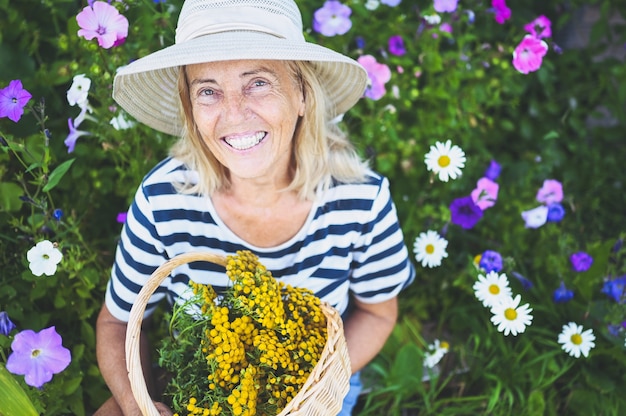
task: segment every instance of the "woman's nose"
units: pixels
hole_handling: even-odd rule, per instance
[[[248,104],[243,94],[232,94],[225,96],[223,103],[223,112],[224,116],[228,119],[232,119],[236,120],[244,118],[250,113],[249,109]]]

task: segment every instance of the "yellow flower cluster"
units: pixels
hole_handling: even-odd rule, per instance
[[[326,318],[322,310],[320,300],[309,289],[295,288],[277,281],[250,251],[241,251],[227,258],[226,272],[233,285],[221,296],[217,295],[211,286],[190,282],[195,295],[194,299],[204,319],[204,325],[201,331],[187,331],[183,328],[177,328],[187,336],[185,345],[198,345],[200,352],[194,358],[202,357],[203,362],[192,363],[186,373],[204,371],[206,383],[201,392],[196,387],[188,391],[180,409],[175,409],[179,414],[196,415],[220,415],[249,416],[276,415],[295,397],[320,358],[327,338]],[[176,380],[176,388],[181,389],[199,379],[196,374],[187,381]],[[189,339],[191,333],[198,334],[199,340]]]

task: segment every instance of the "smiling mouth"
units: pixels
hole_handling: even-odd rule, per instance
[[[233,148],[237,150],[246,150],[251,148],[255,146],[263,140],[266,135],[266,132],[261,131],[251,135],[245,136],[229,137],[225,137],[224,141]]]

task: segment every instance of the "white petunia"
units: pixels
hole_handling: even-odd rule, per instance
[[[526,228],[538,228],[545,224],[547,221],[549,209],[547,206],[542,205],[533,209],[525,211],[521,213],[522,218],[524,219]]]
[[[509,286],[509,282],[506,274],[500,274],[494,271],[490,271],[487,275],[479,275],[477,281],[473,284],[473,289],[478,300],[482,302],[484,306],[490,308],[494,306],[502,300],[511,297],[512,292]]]
[[[433,146],[430,146],[430,150],[425,156],[425,163],[429,171],[432,171],[438,175],[440,181],[446,182],[450,179],[455,179],[461,175],[461,170],[465,165],[466,158],[462,149],[456,145],[452,145],[450,139],[444,143],[438,142]]]
[[[583,332],[583,327],[573,322],[571,322],[566,325],[564,325],[561,333],[558,337],[558,342],[562,345],[562,349],[570,355],[574,357],[579,358],[581,354],[587,357],[591,348],[595,347],[595,336],[591,328]]]
[[[433,25],[439,25],[437,24],[441,23],[441,18],[438,14],[434,14],[432,15],[427,15],[423,16],[424,19],[428,24]]]
[[[40,276],[44,274],[51,277],[56,272],[57,264],[62,260],[62,253],[49,240],[43,240],[30,249],[27,253],[27,259],[29,262],[29,267],[32,273],[36,276]]]
[[[425,233],[423,231],[416,239],[414,243],[414,251],[416,260],[421,263],[423,267],[436,267],[440,266],[443,258],[448,256],[446,250],[448,243],[448,241],[440,236],[437,232],[430,230]]]
[[[120,112],[118,115],[110,120],[110,124],[117,130],[123,130],[128,129],[134,126],[135,122],[131,120],[128,120],[123,112]]]
[[[80,74],[73,77],[73,82],[71,86],[67,91],[67,100],[70,105],[77,105],[81,108],[87,107],[88,103],[88,94],[91,84],[91,80],[84,75],[86,74]]]
[[[449,349],[449,344],[445,341],[441,341],[437,339],[432,343],[434,344],[429,345],[428,350],[425,354],[424,359],[424,367],[432,368],[439,363],[439,362],[448,351]]]
[[[525,331],[526,326],[530,325],[533,317],[529,314],[532,310],[527,303],[522,306],[518,306],[522,297],[518,294],[515,298],[510,297],[502,299],[499,303],[492,307],[491,311],[493,315],[491,318],[492,323],[497,326],[497,330],[507,336],[511,333],[514,336]]]

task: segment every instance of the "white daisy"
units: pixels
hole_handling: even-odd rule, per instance
[[[518,306],[522,297],[518,294],[515,298],[510,297],[502,299],[499,303],[492,307],[491,311],[493,315],[491,318],[492,323],[497,326],[498,331],[503,332],[506,337],[510,332],[514,337],[519,333],[524,332],[525,328],[531,324],[533,316],[529,314],[532,310],[527,303],[522,306]]]
[[[436,267],[440,266],[443,258],[448,256],[446,250],[448,243],[448,241],[442,237],[435,231],[430,230],[425,233],[423,231],[416,239],[414,243],[414,251],[416,260],[421,263],[423,267]]]
[[[441,181],[447,182],[449,178],[454,179],[461,175],[461,168],[463,168],[466,160],[465,155],[462,149],[456,145],[452,146],[451,141],[449,140],[444,143],[436,142],[435,146],[430,146],[430,150],[425,157],[425,163],[428,170],[433,172],[438,175]]]
[[[477,299],[481,301],[485,307],[491,308],[501,301],[503,299],[510,298],[512,294],[506,274],[499,274],[494,271],[490,271],[486,276],[481,274],[473,286]]]
[[[56,272],[57,264],[62,260],[62,253],[55,245],[48,240],[43,240],[30,249],[27,253],[27,259],[29,262],[29,267],[32,273],[36,276],[40,276],[44,274],[51,277]]]
[[[429,368],[433,368],[443,357],[447,353],[449,349],[449,344],[445,341],[441,341],[437,339],[432,344],[428,346],[428,350],[425,354],[424,359],[424,366]]]
[[[578,358],[579,358],[581,354],[587,357],[591,348],[595,347],[594,339],[596,339],[591,328],[583,332],[583,327],[573,322],[571,322],[566,325],[564,325],[561,333],[558,337],[558,342],[562,345],[562,349],[572,356]]]

